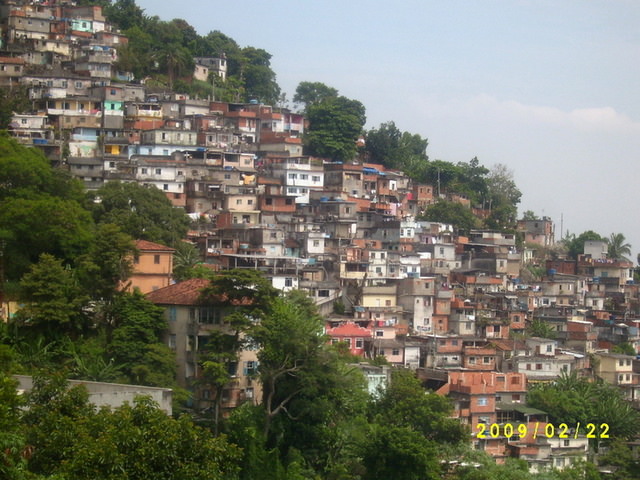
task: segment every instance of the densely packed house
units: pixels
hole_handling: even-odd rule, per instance
[[[228,103],[145,87],[129,73],[116,70],[117,48],[128,40],[105,20],[100,7],[74,7],[73,2],[9,0],[0,5],[0,88],[27,87],[32,109],[14,114],[9,131],[20,143],[40,148],[56,167],[66,168],[91,191],[110,181],[135,182],[161,189],[176,208],[183,209],[195,222],[188,239],[199,248],[204,263],[214,269],[249,268],[262,271],[279,290],[306,290],[326,318],[326,332],[331,342],[343,342],[352,354],[368,359],[385,358],[390,364],[415,369],[428,387],[453,399],[456,415],[473,429],[475,445],[500,459],[517,455],[535,466],[566,466],[586,456],[587,445],[582,437],[568,443],[544,438],[477,438],[477,424],[546,421],[545,413],[526,408],[527,386],[532,382],[548,382],[564,372],[589,373],[621,387],[630,401],[640,400],[639,368],[634,356],[609,354],[613,346],[625,342],[638,352],[638,288],[633,281],[633,263],[608,257],[603,243],[588,242],[578,260],[554,259],[540,266],[536,250],[553,247],[556,236],[551,218],[519,221],[517,234],[476,229],[463,237],[452,225],[417,220],[421,212],[439,198],[432,186],[414,182],[402,172],[358,158],[346,163],[304,155],[305,116],[287,109],[256,103]],[[198,375],[198,355],[212,329],[225,328],[224,314],[197,302],[202,279],[173,284],[171,277],[171,248],[143,241],[135,265],[134,284],[148,292],[148,298],[165,308],[170,327],[167,342],[177,352],[180,384],[192,388]],[[253,378],[258,363],[254,351],[242,352],[222,402],[224,409],[259,399],[260,389]],[[194,76],[226,75],[226,58],[196,57]],[[533,322],[544,322],[554,333],[554,339],[525,335]],[[210,408],[212,390],[198,386],[195,408]],[[540,279],[522,276],[523,267],[533,264],[546,273]],[[472,208],[464,197],[450,194],[447,198]],[[589,365],[594,354],[598,366]]]

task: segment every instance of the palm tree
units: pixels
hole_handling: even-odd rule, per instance
[[[608,257],[612,259],[617,259],[629,261],[627,257],[631,255],[631,245],[628,243],[626,243],[626,237],[621,233],[612,233],[607,241],[608,245]]]

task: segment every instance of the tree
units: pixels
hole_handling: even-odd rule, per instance
[[[176,43],[165,44],[155,53],[155,57],[158,61],[162,70],[166,71],[168,78],[168,87],[173,90],[176,79],[179,76],[193,73],[194,63],[191,52],[185,47]]]
[[[94,300],[109,303],[133,273],[133,258],[137,251],[133,239],[114,224],[105,223],[98,226],[93,240],[87,250],[86,254],[82,255],[78,261],[80,278]]]
[[[107,350],[109,358],[113,358],[123,375],[122,382],[128,383],[162,387],[173,387],[175,383],[175,370],[176,366],[174,354],[163,341],[163,336],[167,329],[167,322],[163,314],[163,309],[146,300],[143,295],[138,292],[120,294],[116,299],[113,309],[113,316],[114,322],[112,334],[108,340]]]
[[[400,131],[392,121],[380,125],[378,129],[370,129],[366,135],[365,151],[369,162],[380,163],[390,168],[403,170],[407,175],[417,181],[425,181],[428,158],[426,151],[428,141],[419,135]]]
[[[253,47],[247,47],[242,49],[243,61],[241,73],[248,100],[254,99],[270,105],[275,105],[278,101],[280,94],[280,88],[276,81],[276,74],[271,68],[270,60],[272,55],[262,49],[258,49]]]
[[[200,254],[196,246],[188,242],[180,241],[175,246],[175,251],[173,257],[173,278],[179,282],[195,276],[198,276],[194,270],[202,261]]]
[[[401,478],[405,480],[434,480],[440,478],[440,468],[437,457],[437,446],[430,442],[425,442],[421,434],[407,427],[388,426],[380,424],[375,424],[362,453],[362,462],[365,468],[363,480],[383,480],[395,478]]]
[[[303,105],[303,111],[307,111],[310,106],[318,104],[333,98],[338,97],[338,90],[332,87],[330,87],[320,82],[316,82],[302,81],[297,87],[293,99],[294,103]]]
[[[29,100],[27,87],[17,85],[12,87],[0,87],[0,130],[7,130],[10,126],[12,118],[14,112],[21,113],[29,111],[31,107],[31,104]]]
[[[627,355],[631,355],[636,356],[638,353],[635,348],[631,343],[627,342],[624,342],[614,346],[612,349],[612,353],[615,353]]]
[[[109,22],[114,24],[124,31],[134,27],[144,28],[147,20],[144,10],[137,6],[134,0],[116,0],[113,4],[105,9],[105,14]]]
[[[527,210],[523,213],[522,220],[527,221],[532,221],[539,220],[539,216],[533,211],[531,210]]]
[[[314,361],[318,356],[324,341],[322,334],[322,323],[318,316],[306,317],[304,307],[277,297],[272,302],[269,313],[251,331],[251,337],[260,348],[258,358],[260,362],[259,373],[263,389],[263,405],[265,412],[265,435],[268,435],[272,421],[279,414],[288,412],[289,405],[293,398],[304,390],[305,381],[310,379],[305,375],[311,372]]]
[[[578,422],[583,426],[589,423],[599,425],[605,422],[609,427],[609,436],[613,439],[627,439],[632,438],[640,432],[640,414],[626,401],[618,388],[601,381],[593,382],[585,378],[579,378],[575,372],[568,374],[564,372],[552,383],[536,386],[529,391],[527,401],[530,406],[546,411],[552,423],[565,423],[571,427],[575,427]]]
[[[374,404],[373,413],[375,421],[380,424],[411,428],[422,435],[423,439],[443,444],[459,444],[465,442],[468,434],[464,426],[458,421],[450,417],[453,408],[451,402],[446,398],[431,392],[426,392],[411,370],[393,370],[389,385]]]
[[[478,220],[473,214],[469,208],[459,203],[441,200],[433,204],[428,206],[424,213],[419,216],[419,220],[424,220],[452,224],[462,232],[468,233],[471,229],[478,227]]]
[[[26,457],[30,451],[26,447],[26,440],[20,422],[20,413],[24,403],[22,396],[17,391],[17,381],[3,372],[0,372],[0,477],[10,479],[21,479],[26,465]]]
[[[71,270],[65,268],[60,260],[48,254],[42,254],[38,263],[33,265],[30,270],[23,278],[20,283],[22,300],[25,304],[16,315],[16,322],[20,325],[45,336],[50,341],[59,338],[64,335],[77,335],[87,327],[87,317],[83,311],[88,299],[82,292]]]
[[[502,229],[512,227],[516,220],[517,206],[521,198],[521,193],[517,187],[513,178],[513,172],[502,164],[496,164],[490,170],[487,179],[487,186],[489,198],[489,208],[491,211],[487,224],[492,228],[498,228]]]
[[[631,245],[628,243],[626,243],[626,237],[621,233],[612,233],[607,241],[608,247],[608,257],[611,259],[627,261],[631,261],[627,258],[631,255]]]
[[[606,241],[606,239],[597,233],[591,230],[588,230],[577,236],[574,234],[567,233],[563,242],[566,247],[568,256],[573,259],[577,259],[578,255],[584,254],[584,246],[586,241]]]
[[[47,160],[39,150],[22,146],[4,132],[0,132],[0,246],[5,260],[4,272],[8,280],[17,281],[39,257],[43,253],[48,253],[66,261],[72,263],[92,239],[93,222],[90,216],[80,203],[83,199],[82,186],[77,180],[73,180],[64,172],[52,168]]]
[[[557,338],[557,333],[551,325],[545,321],[540,319],[534,319],[529,327],[528,326],[527,332],[530,336],[537,337],[553,339]]]
[[[308,106],[307,115],[309,126],[305,134],[305,143],[310,154],[339,161],[350,161],[354,159],[356,152],[356,142],[366,121],[365,108],[359,101],[340,96],[338,97],[331,97],[321,102]]]
[[[45,194],[34,194],[29,198],[7,198],[0,203],[0,237],[5,240],[4,253],[9,261],[6,267],[7,278],[14,280],[22,276],[31,264],[36,262],[42,253],[48,253],[70,264],[85,251],[92,240],[93,223],[90,214],[77,202]]]
[[[154,187],[143,186],[136,183],[109,182],[90,196],[93,198],[92,209],[96,223],[109,223],[117,225],[126,233],[135,239],[143,239],[171,246],[175,244],[185,236],[189,226],[189,219],[182,209],[174,207],[161,190]]]
[[[186,415],[174,420],[147,397],[136,398],[133,405],[126,404],[113,410],[106,408],[97,411],[89,404],[86,390],[82,386],[68,387],[61,375],[52,378],[36,377],[33,390],[28,397],[28,409],[24,415],[24,424],[28,443],[33,446],[33,454],[28,463],[29,470],[33,473],[53,478],[73,478],[79,480],[102,478],[126,478],[132,480],[142,480],[150,478],[208,480],[237,479],[239,450],[222,436],[215,438],[209,432],[196,426]]]
[[[203,368],[202,383],[213,387],[216,394],[214,401],[214,431],[218,431],[222,393],[231,378],[231,365],[237,362],[239,353],[249,342],[248,336],[255,323],[263,320],[270,313],[272,301],[279,293],[261,273],[253,270],[239,269],[219,272],[210,276],[210,284],[202,289],[199,301],[201,305],[216,308],[224,318],[224,329],[210,333],[206,349],[202,356]]]

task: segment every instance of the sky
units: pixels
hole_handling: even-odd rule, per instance
[[[367,129],[379,127],[382,122],[393,121],[399,129],[429,139],[428,157],[455,163],[477,157],[483,166],[507,165],[523,195],[518,212],[529,210],[556,222],[556,242],[567,232],[579,234],[589,229],[607,237],[612,233],[623,233],[632,248],[632,260],[640,250],[640,219],[636,212],[640,205],[640,6],[637,0],[390,0],[296,0],[250,1],[182,0],[178,2],[136,0],[147,15],[169,20],[182,17],[202,35],[217,30],[234,39],[240,46],[262,48],[272,55],[271,63],[282,91],[291,99],[300,81],[322,82],[339,90],[340,94],[364,103],[367,113]]]

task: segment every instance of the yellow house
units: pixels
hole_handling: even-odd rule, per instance
[[[170,285],[173,267],[173,257],[174,249],[163,245],[144,240],[136,240],[136,247],[138,252],[133,261],[133,273],[130,279],[130,284],[128,288],[131,291],[137,287],[141,293],[148,293]]]

